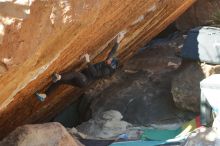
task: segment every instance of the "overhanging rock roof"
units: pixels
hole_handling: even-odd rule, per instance
[[[0,58],[11,58],[11,64],[3,63],[6,67],[0,78],[0,137],[3,137],[18,126],[28,123],[42,122],[48,120],[64,107],[79,97],[81,93],[80,89],[68,87],[62,87],[55,91],[53,95],[49,97],[42,103],[36,100],[33,94],[36,90],[42,90],[50,84],[50,75],[54,72],[61,72],[72,68],[76,70],[84,66],[81,56],[87,52],[95,61],[99,61],[105,56],[108,45],[120,33],[125,32],[125,36],[120,45],[117,55],[122,61],[125,61],[134,54],[136,50],[142,46],[164,29],[197,0],[86,0],[82,1],[76,0],[46,0],[44,1],[35,1],[24,6],[10,2],[0,3],[0,7],[6,5],[21,9],[30,10],[30,14],[25,14],[7,13],[5,9],[0,9],[0,14],[9,15],[14,21],[9,25],[5,26],[5,33],[0,46]]]

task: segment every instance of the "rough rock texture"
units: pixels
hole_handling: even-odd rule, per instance
[[[201,128],[195,130],[187,140],[186,144],[183,146],[216,146],[219,144],[215,145],[215,141],[217,136],[216,131],[214,129],[210,128],[201,127]]]
[[[6,32],[7,34],[6,27],[15,23],[16,20],[17,26],[19,26],[19,23],[23,22],[21,20],[25,19],[30,13],[30,6],[34,0],[2,0],[0,3],[0,43],[1,45],[3,40],[3,36],[4,36]]]
[[[200,81],[209,76],[213,74],[220,73],[220,65],[212,65],[202,64],[195,62],[185,61],[187,62],[183,62],[178,74],[176,75],[175,76],[172,82],[172,90],[171,90],[173,97],[175,103],[178,108],[180,108],[193,111],[195,112],[199,112],[200,110]]]
[[[124,118],[123,119],[128,122],[133,124],[142,125],[148,125],[154,123],[161,123],[166,124],[180,121],[179,117],[182,117],[177,115],[179,111],[175,108],[171,92],[171,82],[176,70],[181,63],[181,59],[175,56],[175,50],[180,49],[178,48],[183,42],[182,36],[178,36],[174,35],[175,36],[168,39],[159,39],[155,40],[151,43],[145,48],[141,49],[139,53],[126,63],[122,69],[118,72],[112,78],[108,79],[98,82],[89,90],[84,95],[80,104],[80,109],[81,115],[87,116],[82,120],[88,120],[91,115],[94,116],[98,115],[103,112],[111,109],[115,110],[120,111]]]
[[[64,86],[60,88],[43,103],[38,102],[32,94],[37,90],[43,90],[51,83],[50,76],[54,71],[59,72],[71,69],[78,70],[84,65],[80,59],[83,54],[89,53],[94,62],[101,60],[105,55],[109,48],[108,44],[113,42],[116,35],[125,31],[125,37],[122,41],[119,49],[117,53],[122,62],[132,56],[136,50],[142,46],[166,27],[196,1],[194,0],[165,0],[161,1],[157,0],[86,0],[82,1],[76,0],[49,0],[25,1],[29,2],[23,6],[22,4],[16,4],[21,0],[8,0],[6,1],[1,1],[0,4],[5,9],[0,9],[1,21],[1,29],[4,25],[4,34],[0,48],[1,65],[0,90],[0,137],[2,137],[18,126],[27,123],[47,121],[64,107],[79,97],[81,93],[78,89]],[[13,20],[9,25],[2,24],[2,20],[7,20],[10,13],[4,13],[11,7],[18,7],[16,14],[27,12],[24,16]]]
[[[66,130],[61,124],[57,123],[46,123],[46,124],[26,125],[16,128],[16,129],[0,142],[0,146],[47,146],[83,146],[77,139],[73,139],[73,138]]]
[[[117,136],[126,132],[128,128],[133,126],[125,121],[122,121],[123,116],[122,116],[120,112],[113,110],[109,110],[111,111],[108,111],[101,113],[95,117],[86,122],[81,124],[82,125],[77,126],[78,131],[83,133],[87,135],[88,137],[86,138],[102,138],[104,139],[117,138]]]
[[[84,139],[88,138],[86,137],[88,136],[78,131],[76,128],[72,127],[73,128],[66,128],[68,132],[69,132],[71,136],[76,137],[74,136]]]
[[[213,15],[218,11],[220,10],[220,1],[218,0],[199,0],[179,18],[177,19],[176,24],[177,28],[180,30],[185,32],[194,27],[206,25],[209,25],[213,23],[212,20]]]

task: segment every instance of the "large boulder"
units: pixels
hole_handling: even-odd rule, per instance
[[[76,88],[71,88],[67,86],[60,87],[51,94],[41,105],[34,95],[35,91],[44,91],[52,82],[50,77],[53,72],[64,72],[68,70],[79,70],[86,65],[81,57],[86,53],[90,54],[92,62],[97,62],[102,61],[113,44],[117,35],[122,33],[126,33],[117,52],[117,56],[122,63],[132,56],[140,46],[141,47],[169,25],[180,15],[193,4],[197,0],[168,0],[164,1],[152,0],[82,0],[0,0],[0,7],[0,90],[0,139],[17,127],[29,123],[44,122],[50,119],[65,107],[78,98],[82,93]]]
[[[176,24],[177,28],[182,31],[186,31],[194,27],[200,26],[203,25],[208,25],[213,23],[212,20],[213,15],[218,11],[219,11],[220,5],[220,1],[218,0],[197,0],[197,2],[189,9],[178,19],[177,18]]]
[[[208,128],[203,127],[196,129],[189,137],[187,140],[187,141],[184,146],[217,146],[219,145],[215,145],[215,143],[217,136],[216,130],[212,129],[214,128]]]
[[[174,78],[172,82],[172,87],[171,91],[173,96],[174,101],[177,107],[181,108],[185,110],[191,110],[189,111],[199,112],[200,110],[200,81],[209,76],[213,74],[220,73],[220,65],[215,65],[201,64],[197,62],[186,61],[188,62],[183,62],[181,68],[180,66],[179,72]]]
[[[47,146],[83,146],[77,139],[73,139],[73,138],[66,130],[61,124],[57,123],[47,123],[45,124],[27,125],[19,127],[10,134],[9,135],[9,136],[5,138],[0,142],[0,146]]]
[[[109,110],[111,111],[107,111],[100,114],[88,121],[83,123],[76,128],[79,130],[79,131],[88,135],[88,138],[100,138],[104,139],[115,138],[120,134],[122,134],[128,130],[128,128],[132,126],[131,124],[125,121],[122,121],[123,116],[122,116],[120,112],[113,110]]]

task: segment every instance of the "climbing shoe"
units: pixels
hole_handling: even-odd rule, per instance
[[[57,73],[53,73],[52,77],[52,81],[55,83],[61,79],[61,75],[60,75]]]
[[[45,101],[45,100],[47,96],[46,94],[36,92],[35,95],[39,101],[40,100],[41,102]]]

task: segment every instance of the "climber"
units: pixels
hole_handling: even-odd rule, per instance
[[[87,54],[84,55],[86,63],[87,63],[87,68],[86,68],[79,72],[72,71],[61,74],[55,73],[52,75],[52,79],[53,83],[46,91],[47,92],[43,93],[36,92],[35,95],[40,101],[44,101],[47,96],[48,95],[61,84],[66,84],[79,87],[81,88],[85,87],[90,83],[95,80],[107,77],[110,77],[115,71],[118,67],[118,62],[114,55],[115,55],[116,52],[120,42],[123,39],[124,35],[125,34],[119,34],[117,37],[116,43],[115,44],[105,60],[101,62],[95,64],[91,64],[89,55]]]

